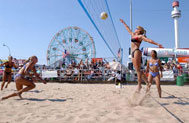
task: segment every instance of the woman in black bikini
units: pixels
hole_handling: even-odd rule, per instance
[[[154,44],[160,47],[161,49],[162,47],[162,45],[157,43],[150,39],[145,36],[146,32],[143,27],[139,26],[136,28],[135,32],[132,32],[127,24],[121,19],[120,18],[121,23],[123,23],[127,31],[128,31],[132,38],[131,39],[132,44],[131,42],[132,58],[132,62],[134,66],[137,73],[138,81],[138,90],[137,88],[138,92],[139,92],[142,87],[141,84],[141,76],[145,77],[144,76],[142,71],[141,73],[141,58],[142,54],[140,50],[139,49],[140,45],[142,42],[143,41],[153,44]]]
[[[14,93],[5,97],[2,97],[1,100],[7,99],[11,97],[18,96],[19,96],[21,100],[22,98],[21,94],[24,92],[28,91],[34,88],[35,88],[35,86],[34,82],[36,79],[36,78],[41,80],[45,85],[46,83],[46,81],[42,79],[39,75],[39,74],[36,73],[35,65],[38,61],[37,57],[35,56],[31,56],[33,57],[30,57],[28,61],[30,61],[24,65],[19,71],[15,77],[16,89],[17,87],[17,92]],[[24,77],[27,75],[29,76],[33,79],[32,80],[28,80],[28,79]],[[30,74],[30,71],[33,71],[33,73],[35,76],[34,78],[33,75]],[[24,89],[23,86],[26,86]]]
[[[12,77],[12,67],[17,68],[18,68],[17,64],[16,66],[14,62],[12,62],[12,58],[13,60],[12,56],[8,56],[8,61],[2,64],[0,64],[0,66],[5,66],[5,69],[3,73],[3,81],[1,85],[1,90],[3,90],[3,88],[7,79],[8,79],[8,81],[5,87],[6,89],[8,86],[8,84],[10,84]]]

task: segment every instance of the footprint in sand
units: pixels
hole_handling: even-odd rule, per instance
[[[132,106],[137,106],[142,105],[142,104],[146,98],[147,99],[150,95],[149,91],[147,94],[145,91],[142,91],[139,93],[135,91],[128,100],[129,105]]]
[[[83,114],[78,117],[80,118],[87,118],[91,116],[88,114]]]

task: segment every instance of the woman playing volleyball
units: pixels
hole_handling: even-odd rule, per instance
[[[17,68],[19,67],[16,65],[15,64],[12,60],[13,60],[12,56],[8,56],[8,61],[2,64],[0,64],[0,66],[5,66],[5,69],[3,73],[3,81],[1,85],[1,90],[3,90],[3,88],[7,79],[8,79],[8,81],[5,87],[6,89],[8,87],[8,83],[9,85],[12,79],[12,67]]]
[[[132,62],[137,73],[138,83],[138,92],[140,92],[141,87],[142,89],[141,82],[141,76],[142,76],[144,77],[143,71],[142,73],[141,71],[141,58],[142,54],[140,50],[139,49],[140,45],[142,42],[143,41],[156,45],[161,48],[162,48],[162,45],[157,43],[150,39],[146,37],[146,31],[143,27],[139,26],[136,28],[135,32],[132,32],[128,25],[121,19],[120,18],[121,23],[123,23],[127,31],[128,31],[131,36],[131,43],[132,41],[131,45],[132,55],[131,53],[132,57]]]
[[[162,71],[163,69],[161,65],[161,61],[157,58],[157,52],[154,50],[152,50],[151,53],[151,59],[148,61],[147,66],[147,71],[149,71],[148,80],[149,84],[147,90],[148,92],[150,89],[150,87],[152,83],[153,78],[154,79],[158,90],[159,97],[161,98],[161,92],[160,81],[160,77],[163,77]],[[160,74],[159,72],[160,70]]]
[[[18,96],[22,99],[21,93],[22,94],[24,92],[28,91],[34,88],[35,88],[35,86],[34,82],[36,79],[37,78],[41,80],[45,85],[46,83],[46,81],[41,78],[36,72],[35,65],[38,61],[37,57],[35,56],[33,56],[29,58],[27,63],[21,68],[15,77],[15,81],[17,90],[18,91],[14,93],[5,97],[2,97],[2,100],[7,99],[11,97]],[[33,79],[31,80],[27,80],[29,79],[25,78],[27,75],[31,77]],[[32,74],[30,74],[30,71],[33,71],[33,73],[35,76],[34,78]],[[23,86],[26,86],[24,89]]]

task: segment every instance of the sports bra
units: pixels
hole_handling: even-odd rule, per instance
[[[138,37],[134,37],[136,38],[132,38],[131,41],[132,42],[142,43],[140,42],[142,41],[139,41]]]

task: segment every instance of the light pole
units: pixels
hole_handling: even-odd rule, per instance
[[[130,0],[130,28],[132,32],[133,30],[132,27],[133,29],[132,24],[132,0]],[[131,51],[132,51],[131,47],[131,43],[130,42],[129,53],[130,59],[131,57]],[[132,37],[131,35],[130,40]]]
[[[130,0],[130,28],[132,32],[132,0]]]
[[[2,45],[6,47],[7,47],[9,51],[9,56],[11,56],[11,54],[9,46],[8,46],[4,44]]]

